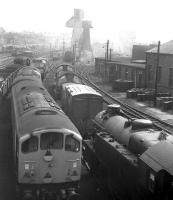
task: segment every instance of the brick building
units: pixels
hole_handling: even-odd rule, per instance
[[[147,60],[146,59],[146,51],[152,49],[158,45],[152,44],[148,45],[133,45],[132,52],[132,62],[141,61]]]
[[[121,79],[122,80],[129,80],[134,82],[134,86],[140,88],[145,86],[145,64],[136,63],[132,63],[130,62],[131,58],[130,59],[128,62],[126,58],[126,62],[116,61],[108,61],[104,59],[100,58],[95,58],[95,72],[96,74],[101,76],[103,81],[106,82],[111,82],[115,80]]]
[[[173,95],[173,40],[163,44],[160,47],[159,62],[158,75],[157,73],[158,80],[157,84],[158,92],[168,92]],[[153,48],[153,49],[146,51],[146,86],[149,88],[155,87],[156,72],[157,58],[157,47]]]
[[[148,50],[150,49],[154,49],[155,46],[157,50],[156,45],[152,44],[150,45],[133,45],[132,53],[132,57],[122,56],[116,56],[112,55],[112,60],[106,60],[102,58],[95,58],[95,72],[96,74],[101,76],[102,80],[105,82],[111,82],[119,79],[133,81],[134,83],[134,87],[140,88],[153,85],[154,80],[153,77],[153,69],[146,73],[146,57],[148,62],[152,62],[152,57],[157,55],[153,54],[150,58],[151,53],[152,52]],[[147,83],[148,80],[151,80],[152,82]],[[152,64],[148,64],[154,66],[153,62]],[[161,72],[160,70],[159,73]]]

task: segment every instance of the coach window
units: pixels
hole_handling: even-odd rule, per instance
[[[27,153],[34,152],[38,150],[38,137],[34,136],[32,136],[32,137],[28,139],[22,143],[22,153]]]
[[[42,133],[41,138],[40,144],[40,148],[43,150],[48,149],[62,149],[63,145],[63,137],[62,133],[52,132],[45,132],[47,133]]]
[[[71,135],[67,135],[65,141],[65,150],[67,151],[78,152],[80,149],[80,145],[79,141],[78,141]]]

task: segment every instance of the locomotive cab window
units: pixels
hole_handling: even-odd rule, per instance
[[[67,151],[78,152],[80,149],[80,145],[79,141],[75,139],[72,135],[67,135],[65,141],[65,150]]]
[[[28,139],[22,143],[22,148],[21,146],[22,153],[29,153],[34,152],[38,150],[38,137],[34,136],[32,136],[32,137]]]
[[[51,149],[62,149],[63,145],[63,137],[62,133],[52,132],[45,132],[47,133],[42,133],[40,143],[40,147],[42,150]]]

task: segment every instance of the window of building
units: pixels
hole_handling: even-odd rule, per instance
[[[148,65],[148,79],[150,82],[153,78],[153,72],[152,65]]]
[[[119,65],[118,68],[118,74],[117,78],[119,78],[120,80],[121,76],[121,65]]]
[[[78,152],[80,149],[80,145],[79,141],[74,138],[73,135],[67,135],[65,141],[65,150],[67,151]]]
[[[128,68],[126,66],[125,71],[125,80],[128,80]]]
[[[169,68],[169,86],[172,87],[173,87],[173,68]]]
[[[159,66],[158,69],[158,75],[157,73],[158,77],[158,83],[162,82],[161,81],[162,69],[163,68]]]
[[[114,72],[114,65],[111,65],[110,69],[110,73],[113,74]]]
[[[135,69],[132,69],[131,72],[131,80],[135,81]]]

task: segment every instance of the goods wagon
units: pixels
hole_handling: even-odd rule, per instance
[[[66,113],[71,119],[77,127],[82,134],[83,136],[88,134],[86,133],[91,133],[93,129],[92,125],[92,121],[91,121],[98,112],[102,110],[102,104],[103,100],[101,95],[92,88],[86,85],[71,83],[67,83],[62,85],[62,93],[61,97],[62,107]]]

